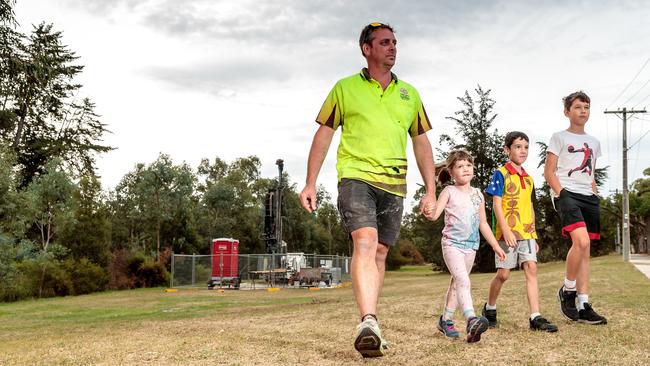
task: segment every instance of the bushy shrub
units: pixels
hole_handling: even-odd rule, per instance
[[[66,260],[63,265],[70,276],[74,295],[78,295],[91,293],[101,291],[105,289],[108,282],[108,275],[104,269],[86,258],[83,258],[77,262],[71,259]]]
[[[73,285],[69,274],[58,261],[36,258],[22,261],[18,264],[17,268],[20,273],[19,286],[23,288],[23,293],[28,295],[28,297],[42,297],[65,296],[69,295],[73,293]]]
[[[135,274],[137,279],[136,281],[137,287],[154,287],[163,285],[167,284],[169,280],[168,273],[163,264],[159,262],[151,260],[146,260],[140,264],[140,266]]]
[[[23,284],[24,280],[24,277],[18,269],[18,263],[14,262],[5,262],[0,258],[0,269],[0,301],[15,301],[32,296],[30,289]],[[0,255],[2,254],[2,250],[0,250]]]
[[[113,252],[111,261],[109,265],[109,279],[108,287],[114,289],[121,289],[147,287],[154,287],[167,284],[169,279],[169,273],[163,263],[148,258],[142,253],[134,253],[124,249]]]
[[[129,258],[131,257],[131,253],[125,249],[120,249],[111,253],[108,270],[109,276],[108,288],[113,289],[130,289],[135,287],[134,277],[129,272]]]
[[[424,259],[422,255],[415,245],[411,241],[403,239],[398,242],[397,249],[401,255],[408,260],[407,264],[416,265],[420,265],[425,263]]]
[[[399,251],[395,247],[390,249],[386,261],[386,270],[397,270],[401,268],[401,266],[405,265],[409,263],[409,259],[401,255]]]

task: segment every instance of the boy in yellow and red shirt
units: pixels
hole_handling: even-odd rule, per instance
[[[530,311],[529,326],[531,330],[537,330],[549,332],[555,332],[559,329],[542,316],[539,311],[539,295],[537,279],[537,259],[538,245],[536,241],[535,218],[532,200],[534,189],[533,179],[527,174],[522,165],[527,158],[529,149],[529,137],[522,132],[515,131],[507,134],[505,140],[505,152],[510,159],[506,164],[495,171],[485,193],[493,197],[493,213],[496,220],[495,236],[506,253],[506,261],[495,260],[497,272],[490,285],[488,301],[484,306],[482,314],[487,318],[490,327],[497,327],[497,320],[496,301],[503,285],[509,278],[510,270],[518,266],[523,268],[525,274],[527,295]]]

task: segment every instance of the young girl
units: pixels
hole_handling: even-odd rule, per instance
[[[443,183],[453,178],[454,184],[444,188],[440,194],[434,213],[434,221],[445,211],[445,223],[441,241],[444,260],[452,276],[446,296],[446,302],[443,314],[439,319],[437,328],[446,336],[452,338],[459,338],[459,333],[455,328],[452,318],[458,304],[467,322],[467,343],[480,341],[481,334],[488,329],[488,320],[483,317],[477,317],[474,311],[471,295],[471,285],[469,277],[479,243],[479,229],[501,261],[505,259],[505,253],[498,244],[486,220],[483,195],[479,190],[469,185],[474,175],[473,168],[473,158],[466,150],[455,150],[449,153],[445,166],[437,179]]]

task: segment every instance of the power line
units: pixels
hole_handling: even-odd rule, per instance
[[[626,104],[631,100],[637,95],[638,95],[641,90],[643,90],[644,87],[650,83],[650,79],[648,79],[631,97],[626,100],[623,104]]]
[[[634,143],[630,145],[629,149],[631,149],[643,139],[649,132],[650,134],[650,130],[648,130],[638,139]],[[639,148],[637,151],[637,161],[638,159],[638,153],[640,150]]]
[[[648,58],[640,69],[633,78],[621,92],[610,104],[608,107],[608,109],[619,99],[636,79],[650,61],[650,57],[648,57]]]
[[[644,101],[650,97],[650,94],[647,94],[649,95],[645,95],[647,96],[642,99],[642,100],[632,107],[632,108],[636,108],[636,107],[644,102]]]

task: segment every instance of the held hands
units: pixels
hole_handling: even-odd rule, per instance
[[[317,207],[316,204],[316,191],[315,186],[311,185],[306,185],[303,189],[299,196],[300,197],[300,201],[304,209],[311,213],[315,211]]]
[[[420,205],[420,213],[424,215],[428,220],[433,221],[437,203],[436,198],[434,194],[426,194],[421,198]]]

